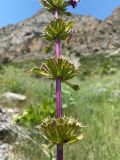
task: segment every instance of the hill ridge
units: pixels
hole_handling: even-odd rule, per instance
[[[103,21],[99,20],[96,18],[91,16],[87,16],[73,15],[72,16],[67,18],[68,19],[73,19],[74,17],[75,22],[75,26],[76,32],[69,45],[63,44],[63,52],[67,54],[72,54],[72,53],[78,56],[81,54],[90,54],[100,52],[111,52],[119,49],[120,47],[120,7],[118,7],[113,13],[112,15]],[[44,27],[47,23],[53,16],[47,12],[43,9],[41,9],[34,15],[32,17],[25,20],[14,25],[9,25],[5,27],[0,28],[0,56],[1,62],[5,59],[11,60],[14,61],[35,58],[42,58],[46,55],[43,52],[43,48],[47,45],[46,40],[42,39],[41,34]],[[65,48],[64,45],[66,46]]]

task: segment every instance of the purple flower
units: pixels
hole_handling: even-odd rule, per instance
[[[74,9],[76,7],[79,0],[70,0],[70,3]]]
[[[75,32],[75,29],[72,28],[70,31],[70,33],[72,36]]]

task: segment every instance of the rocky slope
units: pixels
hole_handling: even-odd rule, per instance
[[[42,30],[49,20],[51,19],[52,15],[43,10],[40,10],[39,12],[32,17],[28,19],[15,25],[9,25],[0,29],[0,62],[3,62],[7,60],[16,61],[28,59],[33,58],[41,58],[45,56],[45,52],[44,54],[43,49],[47,44],[46,41],[41,37]],[[93,17],[88,16],[84,16],[74,15],[69,19],[74,19],[76,23],[76,32],[69,45],[67,45],[66,44],[67,48],[63,44],[63,52],[67,54],[73,54],[79,56],[80,54],[91,53],[101,52],[114,51],[120,48],[120,8],[117,8],[110,17],[103,21],[101,21]]]

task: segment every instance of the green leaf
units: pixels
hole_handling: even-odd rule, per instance
[[[77,91],[80,89],[79,86],[80,85],[75,85],[69,82],[63,82],[66,84],[74,90]]]

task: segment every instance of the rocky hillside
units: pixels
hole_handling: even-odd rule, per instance
[[[67,54],[73,54],[78,56],[81,54],[101,52],[115,51],[120,48],[120,8],[117,8],[110,17],[103,21],[99,20],[94,17],[88,16],[84,16],[74,15],[69,19],[74,19],[76,23],[76,32],[69,45],[64,43],[63,46],[63,52]],[[9,25],[0,29],[0,62],[7,61],[5,60],[18,61],[23,60],[31,58],[41,58],[45,56],[45,54],[43,50],[46,45],[48,45],[45,40],[41,37],[42,30],[48,21],[51,19],[52,15],[43,10],[40,10],[39,12],[32,17],[22,22],[18,23],[15,25]]]

